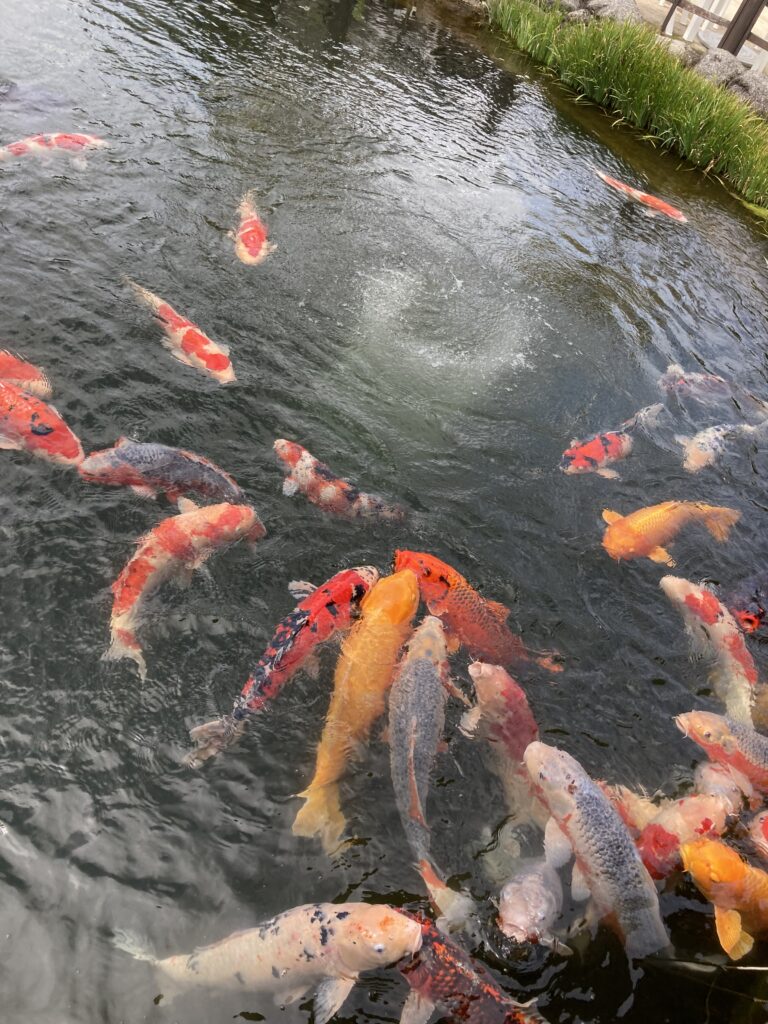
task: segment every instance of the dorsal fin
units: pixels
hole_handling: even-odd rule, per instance
[[[609,525],[624,519],[624,516],[614,511],[605,508],[602,513],[602,519]]]
[[[200,507],[197,503],[186,497],[180,497],[177,502],[180,514],[196,511]]]

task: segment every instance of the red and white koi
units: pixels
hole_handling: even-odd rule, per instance
[[[768,793],[768,738],[749,726],[710,712],[696,710],[676,716],[675,722],[682,733],[700,746],[711,760],[733,767],[747,777],[752,785],[762,793]]]
[[[682,844],[706,836],[720,836],[725,829],[727,816],[731,813],[730,801],[721,795],[692,794],[679,800],[667,801],[650,823],[645,826],[636,842],[644,864],[653,879],[663,879],[681,866],[680,849]]]
[[[215,342],[200,330],[198,326],[178,313],[167,303],[159,297],[132,281],[126,279],[138,297],[154,314],[161,323],[166,336],[163,344],[178,361],[203,372],[222,384],[233,383],[237,379],[229,357],[229,349],[225,346]]]
[[[103,657],[114,660],[129,658],[136,662],[142,680],[146,677],[146,665],[136,633],[147,598],[164,582],[175,577],[187,577],[216,551],[243,539],[253,543],[263,538],[267,532],[254,509],[249,506],[225,503],[199,508],[192,502],[182,498],[178,501],[183,513],[165,519],[140,539],[135,553],[124,567],[112,587],[114,598],[110,625],[111,646]]]
[[[691,371],[686,372],[680,364],[674,363],[669,365],[658,381],[658,386],[663,392],[677,395],[681,397],[693,397],[703,401],[709,401],[726,398],[732,396],[732,387],[725,379],[714,374]]]
[[[573,439],[561,458],[560,470],[569,475],[594,473],[608,479],[617,479],[619,475],[616,471],[607,467],[613,463],[625,458],[632,452],[634,445],[633,431],[639,427],[647,427],[655,421],[664,409],[662,404],[658,403],[640,410],[616,430],[599,433],[585,440]]]
[[[684,579],[669,575],[662,578],[659,585],[665,594],[682,615],[690,641],[692,656],[704,656],[713,662],[710,680],[714,692],[723,703],[730,718],[751,725],[753,704],[758,676],[755,664],[747,649],[743,635],[732,615],[710,590]]]
[[[23,450],[57,464],[75,466],[82,462],[84,455],[80,441],[63,420],[55,408],[13,384],[0,382],[0,449],[13,450]]]
[[[238,211],[240,218],[240,224],[234,237],[236,254],[243,263],[250,265],[257,265],[264,261],[278,247],[267,240],[268,230],[266,226],[260,218],[251,198],[252,192],[247,192],[241,201]]]
[[[50,154],[55,151],[59,151],[77,155],[82,159],[83,152],[90,149],[103,148],[108,147],[109,143],[93,135],[76,133],[55,133],[34,135],[10,144],[0,149],[0,162],[21,156]]]
[[[53,391],[50,380],[43,370],[24,360],[7,350],[0,350],[0,381],[11,384],[36,397],[46,400],[50,399]]]
[[[658,214],[662,214],[680,223],[687,223],[688,219],[682,212],[665,201],[655,196],[632,187],[598,170],[594,170],[598,177],[607,185],[633,201],[639,203],[643,208],[643,212],[648,216],[652,217]]]
[[[390,503],[378,496],[361,492],[356,486],[340,478],[326,465],[317,459],[306,449],[294,442],[278,438],[273,446],[278,458],[283,462],[287,475],[283,483],[283,494],[289,497],[300,492],[312,503],[325,511],[346,519],[375,518],[387,521],[402,521],[405,517],[405,510],[400,506]]]
[[[759,801],[756,796],[754,788],[749,780],[743,773],[728,765],[710,761],[705,761],[696,766],[694,773],[694,792],[702,794],[723,797],[727,802],[730,814],[738,815],[742,810],[746,799],[749,808],[754,808]]]

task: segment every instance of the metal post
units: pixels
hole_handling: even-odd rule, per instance
[[[759,17],[765,4],[766,0],[742,0],[741,4],[719,44],[719,48],[723,49],[733,54],[737,54]]]

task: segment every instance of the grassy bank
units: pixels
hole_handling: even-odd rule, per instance
[[[558,10],[546,10],[528,0],[488,0],[491,20],[522,50],[552,70],[570,88],[619,116],[620,120],[646,133],[650,140],[687,158],[697,166],[725,177],[748,201],[768,207],[768,125],[738,98],[686,68],[660,45],[654,31],[648,26],[593,19],[585,23],[569,23]]]

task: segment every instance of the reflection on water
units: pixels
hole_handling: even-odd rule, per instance
[[[287,2],[118,0],[1,2],[4,76],[17,86],[0,97],[2,142],[40,131],[85,130],[112,140],[81,172],[64,162],[16,161],[0,170],[0,288],[5,342],[51,373],[59,410],[92,451],[124,435],[198,450],[237,477],[270,530],[256,554],[237,547],[215,558],[186,591],[165,588],[143,635],[151,674],[141,686],[126,664],[104,663],[111,581],[163,509],[122,492],[88,487],[70,474],[5,452],[0,537],[0,732],[3,754],[0,792],[3,1022],[71,1024],[126,1020],[206,1022],[279,1016],[263,997],[205,994],[162,1001],[151,970],[111,948],[113,927],[138,930],[163,954],[191,949],[309,899],[421,899],[392,799],[387,748],[377,737],[343,791],[357,843],[332,862],[289,832],[327,706],[335,652],[324,651],[321,679],[298,678],[234,751],[196,774],[182,767],[190,727],[227,709],[276,623],[290,608],[289,579],[325,579],[345,564],[389,565],[394,546],[433,550],[505,604],[530,645],[560,650],[568,666],[560,677],[524,679],[544,737],[565,746],[599,777],[673,793],[688,784],[696,757],[670,719],[693,705],[713,706],[650,563],[614,564],[602,552],[600,512],[680,497],[740,507],[744,523],[724,548],[694,530],[675,545],[681,575],[735,580],[765,560],[763,444],[693,478],[683,471],[670,433],[694,433],[702,425],[682,406],[668,435],[640,440],[619,481],[564,477],[556,467],[570,437],[613,426],[659,397],[655,380],[669,361],[704,367],[765,396],[765,246],[740,207],[713,183],[617,132],[595,110],[578,107],[496,39],[483,55],[460,26],[380,0]],[[549,1021],[759,1020],[764,989],[751,975],[658,964],[639,978],[634,995],[619,944],[604,932],[566,961],[502,961],[491,948],[482,953],[512,993],[536,995]],[[482,900],[495,893],[478,853],[503,819],[503,800],[472,746],[456,735],[454,711],[431,799],[434,854]],[[355,526],[325,519],[309,504],[283,498],[271,448],[274,437],[293,437],[364,488],[403,500],[417,511],[409,527]],[[173,362],[120,281],[123,273],[142,282],[231,348],[239,384],[222,390]],[[227,234],[245,190],[252,189],[279,250],[256,272],[236,263]],[[715,941],[690,888],[661,898],[682,961],[715,952]],[[690,215],[689,227],[646,218],[596,182],[593,165],[663,196]],[[406,986],[391,972],[356,987],[343,1017],[393,1020],[399,1016]],[[295,1005],[279,1019],[307,1019]]]

